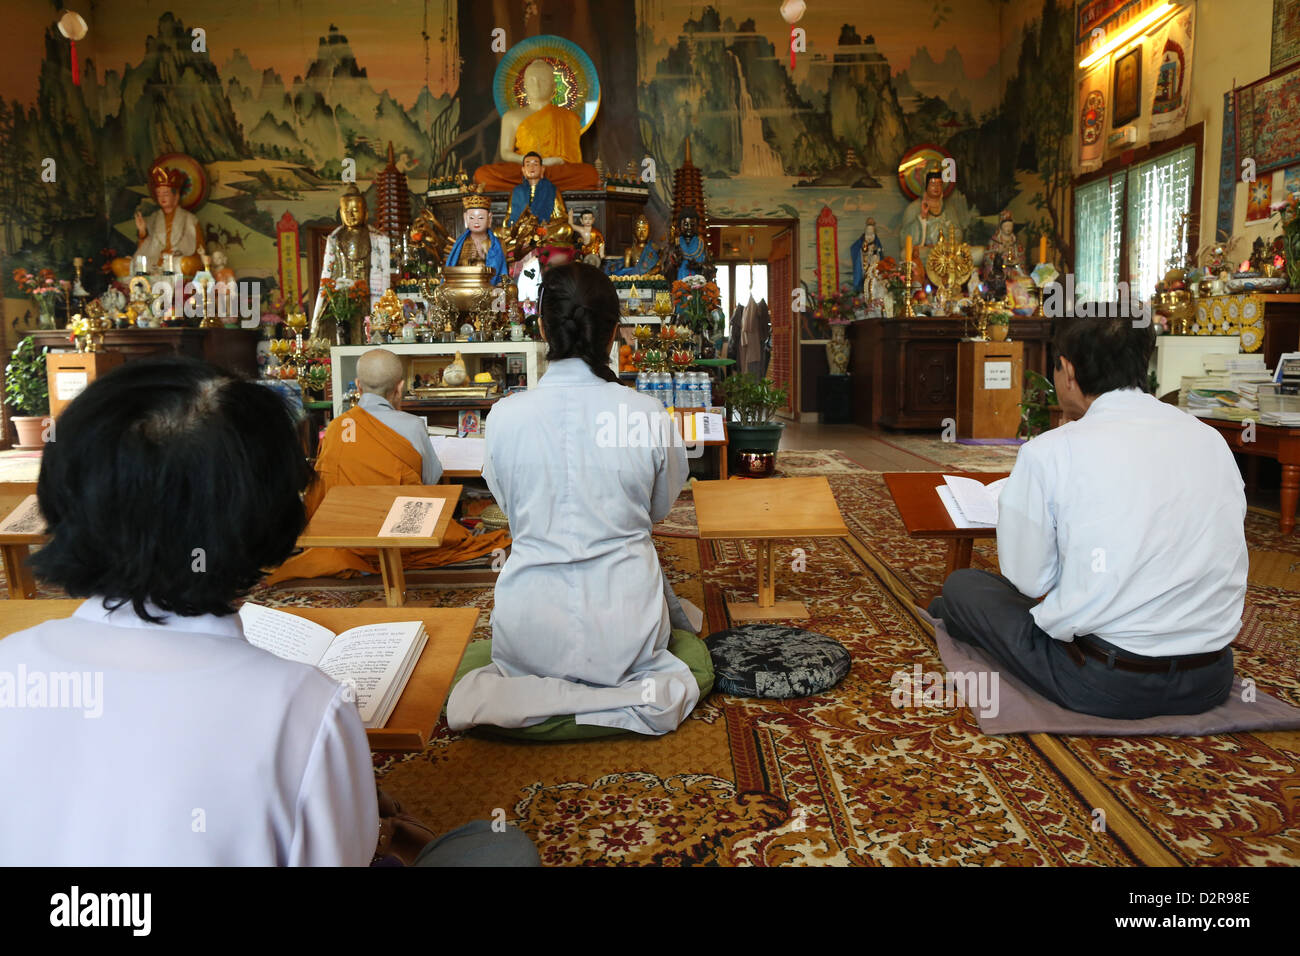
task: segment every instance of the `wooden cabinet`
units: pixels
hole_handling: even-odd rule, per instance
[[[183,355],[203,360],[233,373],[253,377],[258,375],[257,349],[260,333],[258,329],[130,328],[109,330],[104,335],[103,348],[105,352],[120,353],[126,361],[148,356],[167,355]],[[68,330],[30,331],[37,347],[49,347],[52,352],[57,350],[72,351]]]
[[[955,418],[957,406],[957,346],[968,328],[965,319],[957,317],[871,319],[853,324],[850,331],[852,345],[851,370],[854,375],[854,420],[858,425],[940,430],[944,418]],[[1045,372],[1050,334],[1050,319],[1026,317],[1012,320],[1010,338],[1024,344],[1024,368]]]

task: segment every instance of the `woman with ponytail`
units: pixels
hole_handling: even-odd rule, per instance
[[[611,281],[599,270],[582,262],[553,267],[545,275],[539,305],[541,334],[548,347],[548,369],[534,389],[504,398],[493,407],[488,423],[483,475],[508,520],[514,545],[495,586],[491,649],[472,644],[461,667],[482,662],[459,679],[448,701],[448,723],[457,730],[476,725],[526,729],[522,735],[594,736],[625,731],[656,735],[674,730],[713,682],[706,648],[690,630],[663,575],[651,536],[652,524],[664,518],[689,477],[685,450],[655,400],[621,384],[610,366],[610,352],[619,322],[619,302]]]

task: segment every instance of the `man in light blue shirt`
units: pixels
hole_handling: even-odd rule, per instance
[[[1050,700],[1075,711],[1119,718],[1201,713],[1225,701],[1234,679],[1230,645],[1242,624],[1248,557],[1244,534],[1245,500],[1242,480],[1226,441],[1196,418],[1144,392],[1154,336],[1150,327],[1136,329],[1128,319],[1069,319],[1061,322],[1054,340],[1056,395],[1070,422],[1025,444],[999,499],[998,552],[1002,576],[968,568],[952,574],[930,609],[954,638],[980,646],[1012,674]]]
[[[358,360],[356,383],[362,394],[358,406],[396,433],[407,439],[422,458],[422,483],[428,485],[437,484],[443,470],[434,450],[424,418],[400,411],[401,397],[405,387],[403,366],[400,359],[393,352],[377,348],[363,354]]]

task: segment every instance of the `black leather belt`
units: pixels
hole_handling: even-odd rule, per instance
[[[1083,666],[1085,657],[1090,657],[1117,669],[1141,673],[1169,673],[1175,670],[1185,671],[1209,666],[1221,660],[1226,649],[1201,654],[1156,658],[1131,655],[1118,651],[1105,649],[1093,643],[1088,636],[1076,636],[1074,641],[1063,646],[1078,666]]]

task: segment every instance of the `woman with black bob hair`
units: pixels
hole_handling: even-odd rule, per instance
[[[492,617],[493,641],[471,646],[461,667],[467,670],[448,700],[448,724],[454,729],[485,725],[538,736],[588,736],[629,731],[658,736],[678,727],[713,681],[707,651],[692,632],[662,572],[651,536],[652,525],[665,517],[688,478],[686,452],[674,428],[665,427],[664,409],[653,399],[619,383],[609,359],[621,312],[612,282],[597,268],[578,262],[547,270],[539,302],[541,335],[548,345],[548,369],[534,389],[499,400],[489,415],[483,476],[509,521],[513,545],[496,584]],[[694,670],[679,655],[700,663]]]
[[[0,793],[0,865],[367,865],[374,852],[378,827],[376,792],[367,738],[349,690],[313,667],[281,658],[246,643],[235,604],[263,572],[288,556],[306,520],[300,495],[310,476],[289,411],[277,393],[189,359],[131,361],[91,384],[62,414],[43,457],[37,495],[52,538],[31,560],[38,577],[86,600],[71,617],[44,623],[0,640],[0,673],[59,674],[76,690],[70,701],[48,698],[43,709],[9,709],[0,724],[0,763],[14,769]],[[53,826],[32,826],[35,809]]]

